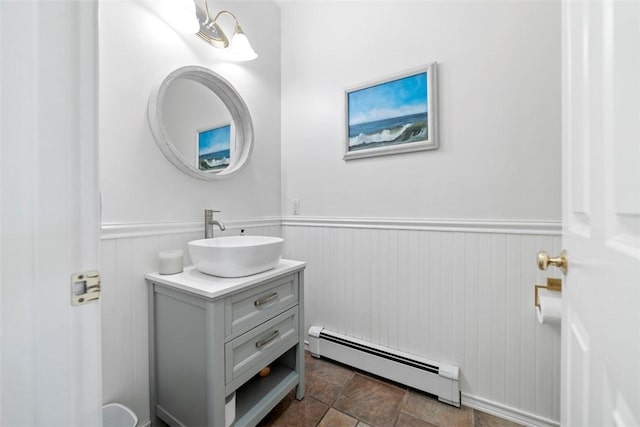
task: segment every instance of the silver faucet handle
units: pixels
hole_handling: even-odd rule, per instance
[[[205,221],[209,221],[213,219],[214,213],[219,213],[222,211],[211,209],[205,209],[204,212]]]

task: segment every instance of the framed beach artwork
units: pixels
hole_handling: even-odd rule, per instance
[[[226,169],[230,165],[231,153],[231,135],[233,135],[231,123],[215,127],[197,131],[197,158],[198,170],[216,172]]]
[[[345,90],[345,131],[346,141],[345,160],[434,149],[438,149],[437,128],[437,103],[436,62],[421,68]]]

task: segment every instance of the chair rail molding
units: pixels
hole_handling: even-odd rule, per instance
[[[296,216],[280,217],[269,217],[235,220],[224,220],[228,229],[254,227],[277,226],[292,226],[346,228],[429,231],[467,232],[509,234],[542,235],[561,236],[562,224],[560,220],[496,220],[474,219],[422,219],[400,218],[368,218],[346,217],[308,217]],[[102,223],[101,240],[198,232],[203,230],[203,222],[199,220],[189,220],[185,221],[136,223]]]
[[[289,216],[282,218],[282,226],[326,227],[339,228],[383,229],[398,230],[437,231],[491,233],[508,234],[545,235],[560,236],[562,231],[562,224],[560,220],[497,220],[475,219],[421,219],[399,218],[361,218],[339,217],[313,217]]]
[[[187,221],[165,222],[133,223],[102,223],[101,240],[156,236],[200,232],[204,232],[204,220],[189,220]],[[280,217],[265,217],[261,218],[234,220],[224,220],[226,228],[230,230],[244,228],[280,226],[282,221]]]

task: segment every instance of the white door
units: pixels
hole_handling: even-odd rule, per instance
[[[99,202],[97,164],[97,3],[84,0],[46,1],[0,0],[0,231],[2,239],[0,256],[0,426],[101,426],[100,302],[75,307],[71,305],[71,274],[98,268]]]
[[[561,422],[563,426],[640,426],[640,1],[598,0],[563,1],[563,165],[564,217],[563,244],[568,252],[569,266],[563,293]]]

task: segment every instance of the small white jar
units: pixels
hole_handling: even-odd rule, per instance
[[[159,252],[158,256],[159,260],[159,273],[164,275],[173,274],[179,273],[183,271],[183,250],[168,250]]]

